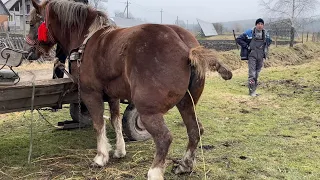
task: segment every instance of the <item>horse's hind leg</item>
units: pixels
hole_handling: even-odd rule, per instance
[[[120,109],[119,111],[120,105],[120,100],[118,99],[112,99],[108,101],[110,109],[111,119],[111,121],[116,133],[116,148],[114,153],[114,157],[117,158],[121,158],[125,156],[126,155],[125,144],[124,138],[122,132],[122,121],[120,117]]]
[[[170,145],[172,141],[172,136],[164,122],[163,114],[146,115],[140,114],[140,117],[143,124],[147,130],[152,136],[156,146],[156,151],[154,159],[151,167],[148,172],[148,180],[163,180],[164,178],[165,161]]]
[[[86,106],[87,107],[92,118],[93,124],[95,129],[97,133],[97,154],[94,159],[94,164],[92,165],[105,166],[109,159],[109,151],[111,150],[111,146],[106,135],[106,132],[105,121],[103,118],[104,105],[103,101],[102,94],[94,92],[88,93],[87,93],[83,91],[81,93],[81,97]]]
[[[204,130],[203,131],[202,125],[198,119],[198,124],[197,121],[196,116],[194,110],[193,104],[191,99],[189,93],[186,93],[184,97],[177,105],[177,107],[181,115],[186,126],[189,139],[186,152],[180,164],[173,169],[176,174],[187,173],[192,171],[194,163],[195,157],[195,152],[200,139],[200,134],[202,135]],[[197,103],[200,97],[203,90],[204,80],[203,81],[202,79],[203,83],[197,82],[199,86],[192,86],[190,89],[191,94],[195,104]],[[199,132],[200,129],[200,133]]]

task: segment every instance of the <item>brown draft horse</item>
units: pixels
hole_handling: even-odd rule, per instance
[[[186,125],[189,138],[186,153],[179,166],[175,169],[175,173],[183,173],[192,171],[197,146],[200,137],[191,99],[187,92],[189,90],[196,104],[202,94],[205,78],[205,71],[208,64],[215,67],[224,79],[231,79],[232,73],[217,61],[215,55],[201,47],[193,36],[186,31],[175,26],[168,26],[152,24],[141,25],[130,28],[118,29],[110,26],[106,26],[107,18],[104,14],[82,4],[62,0],[45,1],[40,5],[33,0],[33,4],[38,14],[45,18],[48,29],[54,40],[60,44],[69,54],[80,46],[88,35],[92,35],[87,44],[83,56],[81,65],[78,69],[76,61],[71,62],[72,75],[76,76],[80,73],[81,98],[88,108],[97,132],[97,153],[93,163],[103,167],[108,161],[111,147],[106,136],[105,123],[103,119],[103,98],[107,97],[111,112],[111,120],[116,132],[116,149],[113,157],[120,158],[126,155],[119,112],[119,99],[128,99],[134,103],[140,115],[141,121],[152,136],[156,145],[156,154],[152,165],[148,173],[148,179],[163,179],[165,160],[172,138],[170,133],[164,122],[163,115],[170,109],[176,105],[179,110]],[[52,42],[38,45],[47,51],[55,44]],[[203,133],[203,128],[199,122],[201,133]]]

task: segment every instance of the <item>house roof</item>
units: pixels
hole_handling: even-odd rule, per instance
[[[5,6],[9,11],[17,2],[18,1],[20,0],[7,0],[5,3]]]
[[[10,14],[8,10],[5,5],[4,5],[2,1],[0,1],[0,15],[8,15],[9,17]]]
[[[133,19],[129,19],[118,17],[111,17],[113,18],[109,18],[118,26],[124,28],[130,27],[138,25],[148,23],[143,21]]]
[[[2,0],[7,2],[4,3],[6,7],[9,11],[13,11],[15,7],[17,7],[20,2],[20,5],[22,5],[22,0]],[[41,0],[38,0],[38,2],[41,2]],[[26,2],[29,1],[31,0],[26,0]]]

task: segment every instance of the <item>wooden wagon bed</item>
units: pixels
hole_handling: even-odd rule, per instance
[[[57,106],[61,97],[62,97],[64,93],[72,87],[72,81],[68,78],[56,79],[52,79],[52,72],[49,70],[36,70],[38,71],[26,72],[28,71],[18,72],[21,79],[19,83],[15,85],[7,86],[0,86],[0,114],[3,113],[13,112],[27,110],[31,108],[31,102],[33,89],[33,85],[32,81],[34,73],[35,77],[35,82],[34,80],[35,87],[35,91],[34,108],[50,107]],[[62,104],[66,104],[70,103],[77,102],[77,98],[76,85],[73,92],[69,93],[64,96],[61,102]]]

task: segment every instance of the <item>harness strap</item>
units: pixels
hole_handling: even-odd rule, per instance
[[[102,27],[93,32],[88,34],[88,35],[81,45],[77,48],[72,50],[69,56],[69,60],[72,61],[82,61],[82,56],[86,47],[86,45],[93,35],[99,31],[109,26],[102,26]]]

